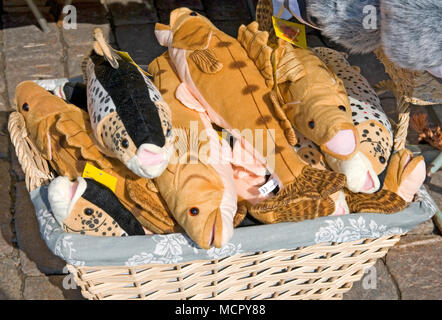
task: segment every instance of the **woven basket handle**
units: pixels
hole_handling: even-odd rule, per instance
[[[10,134],[11,141],[14,147],[18,160],[25,175],[25,179],[27,190],[30,192],[35,189],[50,182],[55,177],[50,171],[47,160],[43,158],[38,150],[28,136],[24,119],[22,115],[18,112],[14,111],[10,115],[8,123],[8,130]]]

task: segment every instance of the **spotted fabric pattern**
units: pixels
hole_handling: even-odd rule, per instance
[[[122,229],[120,227],[117,222],[113,219],[103,210],[94,204],[83,198],[79,198],[70,215],[65,220],[63,223],[64,230],[69,233],[75,233],[84,235],[103,236],[127,236],[127,233]]]
[[[360,138],[360,145],[359,149],[367,158],[373,160],[371,161],[374,171],[379,175],[384,170],[387,165],[393,146],[392,136],[384,133],[388,130],[378,122],[373,120],[369,120],[362,123],[357,126]]]
[[[97,133],[97,127],[101,120],[105,118],[107,115],[116,111],[116,107],[112,99],[107,91],[103,87],[96,77],[94,69],[94,65],[91,61],[87,66],[87,101],[89,116],[90,114],[91,125],[94,132]]]
[[[101,140],[106,148],[114,154],[118,154],[123,161],[129,161],[132,156],[136,153],[137,149],[135,145],[130,137],[119,116],[116,112],[114,112],[103,119],[98,129],[97,133],[101,136]]]
[[[297,153],[303,162],[308,165],[317,169],[327,169],[324,158],[318,147],[314,143],[299,132],[295,131],[296,136],[298,141],[294,147],[294,149]]]
[[[143,77],[148,88],[150,99],[154,102],[163,100],[162,96],[156,87],[153,83],[144,73],[140,71],[140,72]]]
[[[359,124],[369,120],[373,120],[377,121],[385,127],[390,135],[393,136],[391,124],[381,106],[380,101],[375,92],[366,79],[356,69],[351,66],[342,53],[329,48],[319,47],[312,49],[319,58],[325,62],[336,74],[343,82],[350,100],[351,105],[353,122],[356,126]]]

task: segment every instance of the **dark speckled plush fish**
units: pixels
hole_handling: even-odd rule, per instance
[[[120,160],[132,171],[139,176],[147,178],[154,178],[159,176],[166,168],[173,150],[173,135],[171,123],[171,113],[169,107],[149,78],[133,63],[122,57],[121,53],[115,51],[102,39],[100,30],[95,30],[95,37],[94,50],[84,62],[84,75],[87,86],[87,103],[92,127],[97,144],[104,153]]]

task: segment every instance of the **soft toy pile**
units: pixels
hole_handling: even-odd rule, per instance
[[[231,239],[235,229],[248,214],[261,223],[295,222],[325,216],[362,212],[394,213],[406,208],[425,178],[425,165],[422,157],[415,157],[406,149],[392,154],[392,129],[376,95],[367,82],[346,60],[342,54],[327,48],[301,49],[281,41],[275,46],[268,46],[268,33],[259,31],[257,22],[240,27],[237,40],[218,29],[206,18],[186,8],[171,11],[170,25],[156,24],[155,35],[167,51],[150,63],[148,70],[153,80],[125,55],[112,49],[104,40],[100,31],[96,29],[94,49],[84,62],[84,86],[68,83],[55,95],[32,82],[21,83],[16,90],[16,108],[24,117],[30,139],[59,176],[49,184],[48,195],[54,216],[66,232],[103,236],[128,236],[158,233],[184,232],[202,248],[221,247]],[[117,180],[113,187],[92,179],[81,177],[88,163]]]

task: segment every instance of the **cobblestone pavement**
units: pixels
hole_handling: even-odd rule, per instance
[[[50,32],[45,34],[38,29],[34,18],[25,5],[25,0],[8,0],[3,3],[0,33],[0,262],[0,299],[82,299],[79,289],[75,289],[62,261],[49,251],[39,234],[33,207],[25,187],[24,176],[10,143],[6,126],[15,87],[22,80],[80,76],[80,62],[85,54],[91,47],[91,35],[94,27],[100,26],[115,47],[129,52],[138,64],[147,64],[164,50],[158,44],[153,34],[154,24],[158,22],[168,23],[168,15],[171,9],[182,6],[186,6],[206,15],[221,29],[235,37],[239,24],[251,22],[253,12],[249,5],[257,1],[225,0],[221,1],[205,0],[129,0],[125,1],[107,0],[100,1],[84,0],[73,1],[78,13],[78,30],[67,30],[58,28],[53,17],[53,7],[45,6],[47,0],[34,0],[49,22]],[[377,260],[374,287],[372,270],[345,295],[344,299],[442,299],[442,238],[431,220],[419,226],[402,238],[401,242],[390,250],[385,258]],[[373,55],[350,56],[350,62],[361,67],[362,72],[372,84],[387,78],[383,68]],[[441,208],[442,200],[442,171],[434,176],[429,184],[433,196]],[[392,96],[384,95],[382,100],[385,109],[393,118],[395,101]],[[310,46],[325,45],[318,36],[311,32],[309,39]],[[410,132],[410,143],[416,143],[416,134]],[[415,108],[413,112],[421,111],[430,112],[427,108]],[[430,113],[433,124],[437,124],[437,117]]]

